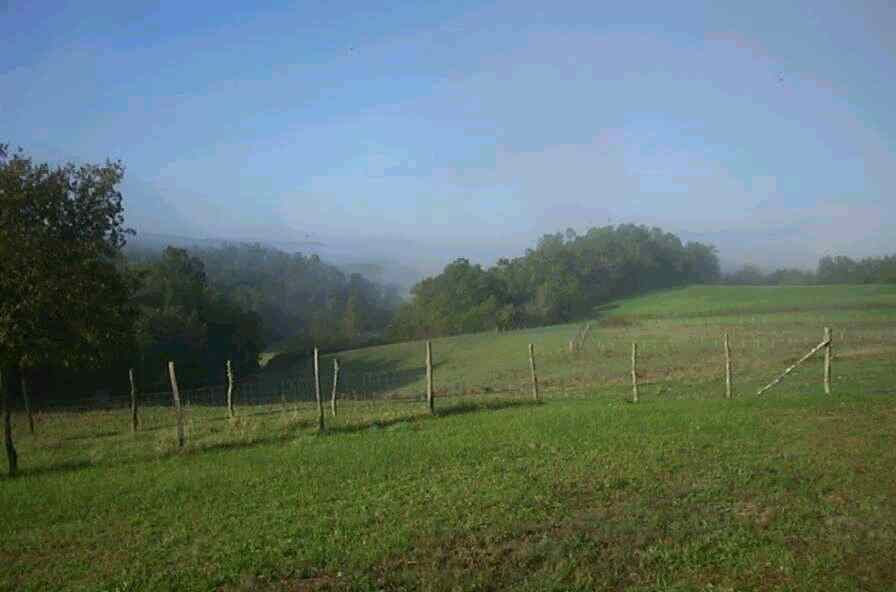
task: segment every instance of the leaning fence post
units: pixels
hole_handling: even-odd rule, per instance
[[[534,346],[531,342],[528,347],[530,366],[533,398],[536,402],[540,401],[539,385],[538,382],[536,369],[534,349]]]
[[[228,417],[233,420],[234,416],[233,395],[234,381],[234,377],[231,360],[227,360],[226,365],[226,373],[228,382],[227,393],[227,399]]]
[[[319,431],[323,432],[325,428],[324,421],[324,415],[321,397],[319,366],[319,350],[315,346],[313,356],[314,381],[315,383],[315,393],[318,411],[318,425]]]
[[[183,416],[183,411],[175,371],[175,365],[173,361],[169,361],[168,367],[174,402],[176,412],[177,430],[178,446],[182,448],[185,444],[185,440]]]
[[[637,376],[637,344],[633,342],[632,346],[631,369],[633,402],[635,403],[639,402],[639,398]]]
[[[724,345],[726,369],[726,399],[732,399],[732,370],[731,357],[728,332],[726,332],[724,336]]]
[[[331,411],[334,418],[337,416],[337,388],[340,368],[338,358],[334,356],[334,369],[332,390],[331,397]]]
[[[427,403],[430,413],[434,415],[434,397],[432,355],[431,341],[427,340],[426,343],[426,368],[427,390]]]
[[[824,385],[826,395],[830,395],[832,391],[831,385],[832,347],[832,333],[830,327],[825,327],[825,340],[827,343],[825,350]]]
[[[136,432],[139,426],[136,383],[134,373],[134,368],[129,368],[129,376],[131,400],[131,424],[132,432]]]

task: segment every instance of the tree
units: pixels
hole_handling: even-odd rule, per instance
[[[65,367],[87,367],[99,365],[132,339],[133,310],[129,305],[129,285],[122,271],[120,252],[130,231],[123,226],[122,196],[117,188],[125,172],[120,162],[107,161],[104,165],[67,165],[54,168],[47,164],[36,164],[20,150],[10,156],[6,145],[0,147],[0,272],[0,367],[17,367],[23,375],[39,365],[59,365]]]
[[[229,359],[238,375],[245,375],[258,369],[258,358],[262,345],[260,317],[210,287],[203,261],[184,250],[168,247],[159,259],[139,265],[136,269],[140,277],[140,285],[134,299],[140,313],[137,325],[143,382],[153,387],[163,387],[167,379],[164,370],[168,361],[174,361],[178,368],[179,383],[187,388],[221,381],[223,369]]]

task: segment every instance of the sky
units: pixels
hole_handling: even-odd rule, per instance
[[[519,255],[545,233],[623,223],[654,224],[688,239],[715,243],[725,264],[813,267],[823,254],[863,256],[896,252],[896,6],[891,2],[529,2],[204,2],[55,2],[0,0],[0,142],[21,147],[38,160],[92,162],[120,158],[127,170],[123,188],[128,224],[139,232],[247,240],[303,241],[337,258],[391,259],[430,273],[458,256],[489,265],[498,257]]]

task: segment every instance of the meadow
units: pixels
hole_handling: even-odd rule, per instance
[[[0,481],[0,588],[14,590],[496,590],[695,590],[887,590],[896,577],[896,286],[780,287],[703,287],[674,290],[612,304],[597,311],[586,341],[572,354],[567,346],[582,324],[433,340],[437,397],[435,418],[418,399],[424,388],[422,342],[404,343],[339,353],[347,397],[323,434],[316,433],[316,409],[308,401],[307,382],[296,382],[282,402],[238,406],[238,418],[228,421],[223,406],[191,405],[187,413],[187,447],[177,449],[172,411],[163,405],[142,409],[143,429],[132,435],[126,411],[42,412],[33,438],[19,415],[14,419],[22,475]],[[762,398],[755,391],[820,341],[825,325],[834,331],[834,393],[823,395],[821,358],[812,359]],[[729,333],[734,356],[735,398],[725,400],[721,338]],[[535,404],[529,395],[527,345],[534,344],[545,402]],[[640,345],[641,402],[630,403],[630,343]],[[308,368],[304,365],[265,378],[274,384],[307,378]]]

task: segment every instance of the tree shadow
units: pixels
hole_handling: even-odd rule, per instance
[[[105,438],[109,437],[116,436],[122,433],[119,429],[114,431],[105,431],[96,433],[88,434],[78,434],[64,437],[63,440],[67,441],[88,440]]]
[[[437,400],[434,415],[422,410],[416,413],[382,420],[372,420],[360,423],[334,426],[326,430],[326,433],[337,434],[362,432],[374,429],[385,429],[403,424],[414,424],[439,418],[514,408],[541,406],[542,403],[529,400],[502,399],[504,400],[472,401],[466,401],[439,408]]]
[[[294,441],[301,431],[307,436],[309,430],[314,430],[317,426],[317,418],[290,418],[286,428],[244,439],[203,443],[201,439],[195,443],[190,443],[184,448],[171,448],[150,457],[135,457],[107,463],[85,460],[69,461],[46,466],[20,469],[19,476],[29,476],[65,473],[91,467],[117,467],[141,464],[155,460],[194,455],[213,452],[246,449],[273,444],[283,444]],[[533,400],[511,399],[473,401],[467,400],[453,403],[444,407],[437,407],[434,416],[422,409],[387,419],[377,419],[344,425],[330,425],[317,435],[323,437],[364,432],[376,429],[386,429],[403,424],[417,424],[421,422],[462,415],[516,408],[536,407],[544,404]],[[326,416],[325,423],[333,422],[332,418]],[[9,480],[9,476],[4,476],[0,479]],[[151,430],[164,428],[156,427]]]
[[[10,481],[24,477],[37,476],[48,474],[61,474],[78,471],[93,466],[99,466],[87,460],[78,460],[76,461],[68,461],[47,466],[29,467],[20,467],[16,477],[10,477],[6,474],[0,476],[0,481]]]

